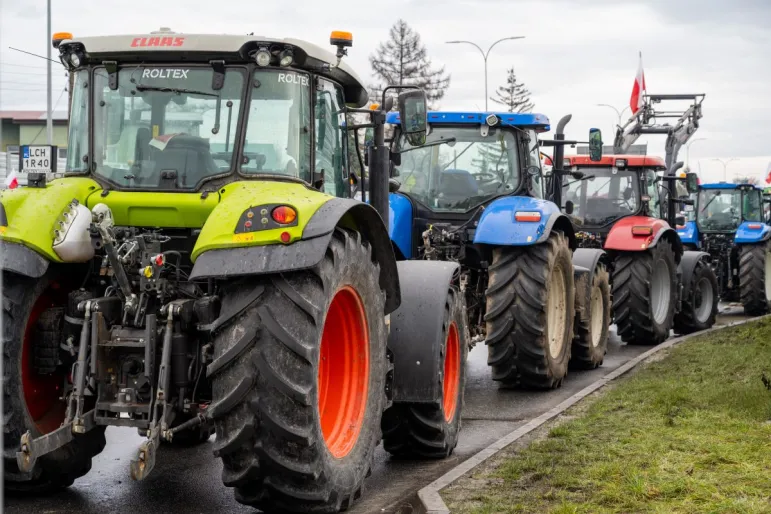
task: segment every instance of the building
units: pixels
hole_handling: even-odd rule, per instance
[[[0,111],[0,152],[4,152],[15,149],[20,145],[39,144],[47,144],[46,119],[46,111],[27,111],[15,110],[13,111]],[[67,111],[53,111],[53,144],[60,148],[60,157],[66,156],[68,116]]]

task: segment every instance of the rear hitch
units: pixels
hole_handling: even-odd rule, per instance
[[[28,431],[21,436],[21,451],[16,453],[17,464],[20,471],[28,473],[33,470],[38,458],[55,451],[72,441],[76,437],[76,433],[81,435],[95,427],[95,410],[91,410],[81,417],[82,424],[77,426],[71,421],[62,424],[62,426],[54,431],[35,439],[32,438],[31,432]]]

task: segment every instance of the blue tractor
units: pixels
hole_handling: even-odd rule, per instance
[[[610,315],[610,294],[608,274],[600,262],[605,252],[596,249],[578,250],[572,222],[553,202],[547,201],[537,135],[551,129],[548,117],[538,114],[459,112],[428,112],[428,138],[412,142],[402,127],[398,113],[393,112],[386,120],[396,127],[390,144],[394,165],[391,172],[389,230],[397,259],[443,260],[460,263],[459,284],[466,298],[472,342],[486,342],[493,379],[507,386],[547,389],[559,387],[570,366],[589,370],[600,365],[606,353]]]
[[[712,263],[718,282],[718,291],[722,301],[743,303],[746,315],[759,315],[768,312],[771,295],[771,228],[768,224],[764,208],[763,190],[753,184],[720,182],[700,185],[694,208],[678,226],[677,232],[686,249],[703,251],[712,255]]]

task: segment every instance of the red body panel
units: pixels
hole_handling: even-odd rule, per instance
[[[643,216],[630,216],[618,220],[612,227],[605,242],[604,249],[609,250],[634,251],[644,251],[648,249],[653,242],[658,240],[659,233],[671,228],[665,220]],[[649,226],[653,229],[651,235],[632,235],[632,228],[636,226]]]
[[[570,156],[565,156],[565,159],[570,161],[570,166],[575,166],[580,167],[584,166],[607,167],[614,167],[616,159],[623,159],[627,161],[626,168],[649,167],[662,170],[666,169],[665,162],[662,158],[655,156],[625,155],[604,155],[601,161],[597,162],[591,161],[589,156],[581,155],[574,155]]]

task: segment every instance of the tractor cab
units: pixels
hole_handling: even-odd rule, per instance
[[[609,231],[613,224],[620,219],[630,216],[647,216],[656,218],[665,217],[665,195],[658,173],[665,171],[664,160],[658,157],[627,155],[607,155],[597,162],[591,161],[589,155],[565,156],[563,164],[564,171],[574,174],[581,173],[580,177],[573,180],[565,179],[562,185],[562,198],[565,210],[577,219],[583,230],[602,233]]]
[[[734,184],[723,182],[701,185],[696,201],[695,218],[699,231],[703,233],[734,233],[741,228],[751,229],[755,226],[758,231],[764,223],[763,200],[763,190],[757,186],[750,184]]]

